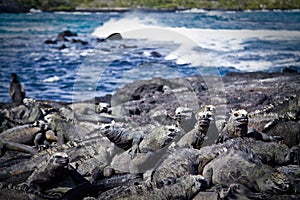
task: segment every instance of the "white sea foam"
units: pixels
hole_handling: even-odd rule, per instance
[[[91,34],[98,37],[106,37],[111,34],[117,32],[122,34],[124,38],[157,40],[158,41],[172,41],[177,43],[186,42],[187,40],[191,40],[197,43],[200,47],[209,48],[213,48],[216,50],[223,50],[242,49],[244,41],[253,39],[276,40],[300,39],[300,31],[276,30],[250,30],[244,29],[240,30],[218,29],[205,29],[178,27],[175,28],[171,27],[166,27],[160,24],[153,18],[141,19],[130,15],[126,17],[118,20],[112,19],[107,22],[102,26],[99,27]],[[185,39],[181,38],[177,38],[180,33]],[[170,34],[174,31],[174,35]]]
[[[57,14],[70,15],[90,15],[93,13],[91,12],[77,11],[73,12],[61,11],[56,11],[53,13]]]
[[[273,63],[265,60],[245,60],[237,62],[231,62],[231,60],[223,56],[221,61],[215,57],[211,58],[210,52],[219,52],[221,54],[232,52],[242,51],[246,49],[249,41],[279,41],[300,40],[300,31],[278,30],[253,30],[243,29],[239,30],[223,29],[205,29],[197,28],[175,27],[167,27],[150,18],[143,19],[130,15],[118,20],[110,20],[102,26],[97,28],[93,33],[94,36],[101,37],[106,37],[115,32],[121,33],[124,38],[129,39],[145,39],[151,41],[160,41],[173,42],[181,45],[178,49],[171,50],[172,52],[164,58],[167,60],[176,60],[176,63],[181,64],[190,64],[194,66],[214,66],[235,67],[242,70],[250,71],[254,71],[258,69],[266,69],[272,66]],[[219,14],[217,13],[209,13],[210,14]],[[270,53],[274,52],[267,52],[266,54]]]
[[[204,13],[209,12],[207,10],[195,8],[190,8],[192,9],[188,9],[180,11],[175,11],[178,13]]]
[[[42,13],[42,10],[38,9],[31,8],[29,11],[31,13]]]
[[[53,82],[55,82],[61,79],[57,76],[52,76],[54,77],[50,77],[48,78],[43,80],[43,82],[48,83]]]

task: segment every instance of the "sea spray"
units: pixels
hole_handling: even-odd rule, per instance
[[[187,64],[191,64],[192,66],[213,67],[217,66],[222,67],[233,67],[239,70],[246,71],[268,70],[273,67],[282,67],[282,63],[280,57],[276,58],[277,54],[284,54],[289,53],[293,56],[299,57],[299,52],[287,52],[283,50],[274,51],[273,49],[268,49],[268,46],[264,47],[266,42],[275,45],[279,41],[286,41],[292,43],[300,41],[300,35],[299,31],[281,30],[272,30],[262,29],[258,30],[242,29],[211,29],[199,28],[173,27],[163,24],[152,18],[140,18],[135,15],[128,15],[118,20],[110,20],[105,23],[94,31],[92,35],[99,37],[103,37],[115,32],[121,33],[125,39],[145,39],[149,41],[150,46],[152,41],[169,42],[173,42],[181,45],[178,48],[165,57],[166,60],[174,60],[178,65]],[[240,59],[243,54],[252,55],[245,59]],[[288,60],[298,65],[299,61],[295,60]],[[205,59],[208,56],[214,58],[213,61]],[[223,12],[216,12],[220,15]],[[257,41],[253,45],[252,41]],[[208,13],[211,15],[215,13]],[[272,59],[265,59],[272,57]]]

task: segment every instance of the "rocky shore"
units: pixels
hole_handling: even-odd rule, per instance
[[[163,1],[158,1],[154,0],[148,1],[129,0],[125,1],[121,0],[113,0],[109,1],[103,0],[93,0],[89,1],[71,0],[66,1],[62,0],[50,1],[38,0],[34,1],[14,0],[0,0],[0,13],[18,13],[29,12],[31,8],[37,10],[49,12],[58,11],[68,11],[73,12],[73,11],[96,12],[106,12],[110,11],[115,12],[123,12],[135,10],[144,11],[177,11],[195,8],[209,10],[229,10],[233,11],[252,10],[278,10],[299,9],[299,1],[295,0],[283,1],[284,0],[270,1],[259,0],[257,1],[242,0],[222,1],[209,1],[205,0],[195,1],[179,1],[175,0]]]
[[[283,73],[229,73],[225,77],[205,76],[187,77],[167,80],[160,78],[136,81],[118,89],[114,94],[81,102],[68,103],[42,100],[24,99],[24,104],[0,103],[0,199],[196,199],[300,199],[300,147],[300,104],[300,74],[286,69]]]

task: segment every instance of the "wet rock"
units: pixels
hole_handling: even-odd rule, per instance
[[[48,39],[43,43],[46,44],[57,44],[57,41],[55,40]]]
[[[77,33],[72,32],[68,30],[67,30],[65,31],[64,31],[58,34],[55,40],[56,41],[67,41],[69,40],[65,37],[72,37],[77,36]]]
[[[153,51],[150,52],[151,57],[156,58],[161,58],[162,56],[159,52]]]
[[[80,39],[72,39],[71,42],[74,43],[78,43],[82,45],[86,45],[89,43],[86,41],[84,41]]]
[[[57,50],[62,50],[67,48],[68,47],[64,44],[63,44],[57,48],[59,49]]]
[[[151,95],[155,94],[156,92],[161,93],[163,93],[163,90],[164,86],[168,86],[171,88],[175,87],[176,83],[173,83],[167,80],[160,78],[156,78],[146,81],[137,81],[133,83],[129,84],[128,84],[124,87],[117,90],[113,95],[111,101],[111,105],[114,106],[133,100],[139,100]]]
[[[122,40],[123,39],[120,33],[114,33],[105,38],[105,41],[110,40]]]
[[[200,192],[192,199],[195,200],[209,200],[207,199],[212,200],[219,200],[219,197],[217,193],[215,192]]]

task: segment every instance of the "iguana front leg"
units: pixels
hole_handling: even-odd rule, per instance
[[[211,168],[207,170],[206,170],[204,174],[203,174],[205,182],[206,180],[207,186],[208,188],[212,183],[213,169]]]
[[[229,135],[223,132],[219,134],[218,138],[215,143],[218,144],[223,143],[228,140],[230,139]]]
[[[249,130],[246,136],[252,138],[257,139],[255,140],[260,140],[265,142],[280,141],[284,140],[285,139],[281,136],[271,136],[266,134],[262,132],[260,132],[252,128],[252,129]]]
[[[204,141],[205,137],[206,136],[198,133],[196,133],[195,135],[194,133],[192,144],[191,142],[192,147],[196,149],[200,149]]]
[[[139,145],[141,141],[143,136],[142,132],[135,132],[134,134],[128,137],[130,138],[127,139],[131,140],[132,138],[132,147],[130,148],[129,153],[130,154],[132,159],[136,156],[137,153],[140,153]],[[132,136],[133,136],[133,140],[132,137]]]

